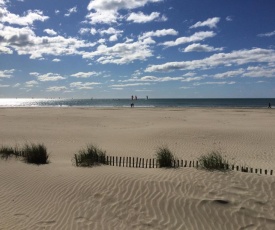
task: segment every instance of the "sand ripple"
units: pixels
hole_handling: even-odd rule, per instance
[[[1,144],[20,144],[26,141],[43,142],[49,149],[51,156],[51,163],[43,166],[28,165],[17,160],[0,161],[0,230],[74,230],[78,229],[127,230],[206,230],[275,229],[275,177],[234,171],[229,173],[209,172],[193,168],[167,169],[143,169],[107,166],[88,168],[79,168],[72,166],[71,158],[79,149],[90,143],[95,143],[107,151],[108,155],[152,158],[157,147],[166,144],[180,159],[194,160],[200,155],[212,150],[221,150],[235,165],[245,165],[255,168],[274,169],[275,159],[273,111],[266,114],[265,110],[239,110],[183,109],[167,110],[163,109],[105,110],[75,109],[57,110],[41,109],[37,113],[32,109],[5,110],[0,110],[1,116]]]

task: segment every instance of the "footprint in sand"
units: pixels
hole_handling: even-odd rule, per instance
[[[97,194],[94,194],[94,198],[99,199],[100,199],[104,196],[103,195],[99,193],[95,193]]]
[[[227,200],[217,199],[218,200],[214,200],[214,202],[220,204],[225,205],[231,203]]]

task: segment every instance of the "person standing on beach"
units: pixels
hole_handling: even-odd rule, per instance
[[[269,103],[268,106],[268,108],[271,108],[271,103]]]

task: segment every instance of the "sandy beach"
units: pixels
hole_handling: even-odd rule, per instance
[[[44,143],[50,154],[50,164],[40,166],[32,165],[13,159],[0,161],[0,229],[103,229],[187,229],[235,230],[240,229],[275,229],[275,176],[238,172],[234,171],[226,173],[218,172],[210,172],[193,168],[165,169],[143,169],[108,166],[101,166],[90,168],[79,168],[72,165],[73,155],[89,144],[94,144],[106,151],[107,155],[153,158],[158,147],[166,146],[181,160],[196,160],[200,155],[215,151],[221,152],[230,163],[256,168],[275,170],[275,109],[228,109],[206,108],[40,108],[0,108],[0,145],[17,146],[27,142]]]

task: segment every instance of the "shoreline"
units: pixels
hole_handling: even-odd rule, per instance
[[[246,99],[242,98],[243,99],[148,99],[150,100],[142,99],[135,100],[127,99],[62,99],[7,99],[0,99],[0,107],[47,107],[75,107],[108,108],[127,108],[131,107],[142,108],[204,108],[267,108],[269,104],[274,105],[275,103],[275,99],[269,98],[250,99]]]
[[[170,107],[151,106],[145,107],[147,106],[137,106],[133,107],[129,106],[20,106],[0,106],[0,109],[52,109],[50,108],[56,109],[60,108],[61,109],[65,109],[69,108],[74,109],[104,109],[122,109],[120,110],[127,109],[158,109],[169,110],[169,109],[173,110],[178,109],[176,110],[193,109],[225,109],[223,110],[229,109],[227,110],[236,109],[259,110],[263,110],[272,111],[275,107],[270,108],[266,107],[243,107],[235,106],[237,107],[230,106],[232,107],[226,106],[221,107],[217,106],[212,106],[214,107],[208,106],[203,107],[201,106],[178,106],[180,107],[173,106],[175,107],[169,106]]]

